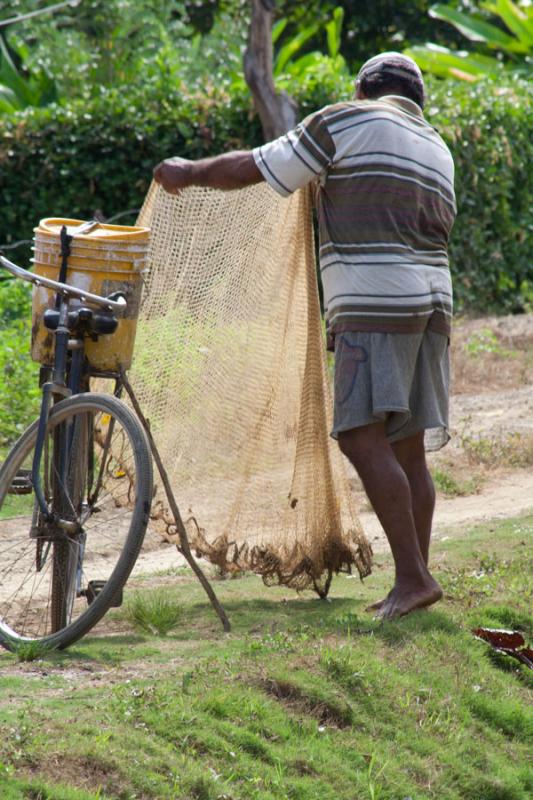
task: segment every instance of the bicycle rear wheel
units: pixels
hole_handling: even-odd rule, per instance
[[[52,485],[52,509],[62,519],[75,523],[83,513],[83,505],[87,488],[88,472],[88,455],[94,445],[90,439],[90,413],[79,413],[67,419],[54,427],[54,459]],[[81,571],[85,545],[85,531],[81,530],[76,534],[67,536],[63,535],[52,541],[51,629],[54,633],[66,627],[71,619],[76,596],[79,589],[78,573]]]
[[[61,524],[47,522],[38,507],[31,478],[31,470],[37,435],[37,422],[30,426],[14,446],[0,470],[0,643],[9,649],[16,649],[21,642],[36,641],[52,648],[66,647],[88,632],[117,600],[139,553],[148,521],[152,492],[152,470],[149,446],[144,431],[131,411],[115,397],[91,393],[78,395],[59,402],[51,411],[40,471],[42,485],[49,508],[62,520]]]

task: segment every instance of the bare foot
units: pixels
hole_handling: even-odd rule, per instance
[[[395,586],[392,591],[376,614],[376,618],[387,619],[392,619],[404,616],[417,609],[424,608],[433,604],[441,599],[443,595],[442,589],[434,579],[430,578],[424,585],[417,588],[411,588],[399,586]]]
[[[368,605],[365,609],[366,612],[376,611],[382,608],[385,603],[387,602],[393,591],[394,587],[390,591],[386,597],[381,600]]]

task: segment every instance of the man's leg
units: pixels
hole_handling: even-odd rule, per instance
[[[410,486],[413,516],[419,544],[426,565],[428,564],[429,548],[435,504],[435,487],[426,463],[424,443],[424,431],[420,431],[412,436],[394,443],[391,446],[396,458],[406,475]],[[386,598],[369,606],[366,610],[378,610],[384,605]]]
[[[397,459],[405,473],[409,482],[411,492],[413,515],[420,548],[426,564],[428,564],[429,550],[433,517],[435,506],[435,490],[432,478],[427,466],[424,445],[424,430],[412,436],[392,444],[392,448]]]
[[[339,446],[357,470],[370,501],[387,535],[394,559],[396,576],[394,587],[377,613],[384,618],[401,616],[415,609],[432,604],[441,598],[442,592],[438,584],[429,573],[423,551],[420,545],[413,508],[413,500],[409,479],[386,438],[384,423],[379,422],[339,433]]]

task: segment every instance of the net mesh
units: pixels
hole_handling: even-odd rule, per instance
[[[300,191],[285,201],[264,183],[232,193],[194,187],[174,197],[152,184],[137,223],[152,228],[148,270],[138,325],[134,362],[129,377],[159,449],[195,551],[227,572],[251,569],[269,583],[280,583],[300,590],[312,587],[322,594],[333,571],[356,569],[362,577],[370,572],[371,549],[361,530],[338,449],[329,436],[331,406],[316,279],[310,194]],[[162,535],[172,542],[177,538],[162,485],[157,486],[152,513]]]

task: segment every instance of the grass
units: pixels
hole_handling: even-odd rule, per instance
[[[499,437],[463,434],[460,438],[461,444],[469,463],[474,466],[481,465],[489,468],[502,467],[523,468],[533,465],[533,434],[529,433],[510,432]]]
[[[455,476],[456,470],[447,469],[443,466],[439,467],[434,467],[431,471],[435,486],[438,492],[447,497],[451,497],[464,496],[474,494],[479,490],[481,482],[480,478],[476,476],[466,479],[462,479]]]
[[[18,662],[29,662],[44,658],[49,655],[54,648],[39,641],[34,641],[14,640],[11,645],[10,650],[17,658]]]
[[[473,333],[468,339],[464,345],[464,351],[469,355],[475,357],[487,354],[493,354],[505,358],[513,358],[517,357],[518,353],[504,348],[493,330],[485,327]]]
[[[33,497],[28,495],[7,495],[4,503],[0,509],[0,518],[7,518],[25,515],[31,512],[33,505]]]
[[[182,608],[166,589],[159,589],[148,593],[136,592],[127,602],[124,616],[138,630],[161,636],[165,636],[171,631],[176,629],[180,623],[182,615]]]
[[[232,619],[233,632],[223,635],[197,584],[190,576],[160,576],[153,585],[146,578],[133,586],[143,609],[156,589],[165,602],[181,609],[181,623],[164,637],[132,631],[122,611],[113,612],[106,623],[115,634],[96,631],[66,652],[52,653],[30,664],[19,664],[14,654],[0,653],[0,796],[9,800],[40,798],[48,800],[171,800],[405,800],[525,800],[533,795],[533,773],[530,763],[533,729],[531,672],[517,662],[497,655],[470,633],[478,625],[519,629],[532,644],[531,586],[533,515],[519,519],[493,522],[468,530],[454,530],[434,548],[435,571],[445,590],[445,600],[435,608],[395,622],[377,623],[362,608],[383,593],[392,578],[388,558],[377,562],[374,576],[362,584],[343,575],[335,580],[330,603],[297,595],[281,588],[266,588],[253,576],[217,583],[217,591]]]

